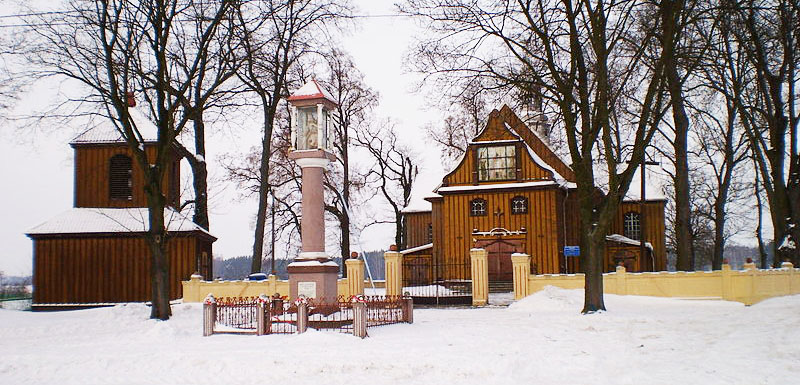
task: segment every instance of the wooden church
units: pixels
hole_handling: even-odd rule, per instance
[[[126,143],[110,121],[103,125],[91,128],[72,140],[70,144],[74,151],[74,207],[30,229],[27,234],[33,241],[33,310],[39,310],[95,306],[125,302],[143,302],[151,299],[150,268],[150,255],[144,236],[147,232],[148,220],[143,175]],[[180,159],[176,156],[172,161],[164,181],[170,206],[165,213],[169,234],[169,274],[171,299],[182,298],[180,280],[186,280],[197,271],[207,279],[211,279],[212,269],[211,245],[217,238],[174,209],[180,202]],[[144,147],[149,157],[155,157],[155,126],[144,140]],[[135,117],[139,128],[153,125],[131,108],[131,115]]]
[[[532,120],[531,130],[507,105],[501,109],[492,111],[485,127],[468,145],[463,157],[455,168],[445,175],[432,196],[425,198],[430,204],[430,209],[408,210],[404,213],[407,231],[404,254],[409,264],[429,260],[425,265],[437,268],[435,280],[462,279],[468,271],[470,248],[485,248],[489,255],[489,281],[512,281],[511,253],[520,252],[531,255],[531,274],[580,273],[579,255],[579,221],[574,171],[542,140],[547,123],[542,114]],[[644,202],[637,198],[624,200],[607,237],[604,266],[606,271],[613,271],[616,265],[623,264],[632,272],[666,270],[664,217],[665,199],[651,199]],[[430,276],[431,272],[406,268],[406,274],[415,277]],[[411,285],[425,282],[406,282]]]

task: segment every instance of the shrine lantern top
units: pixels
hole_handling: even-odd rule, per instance
[[[334,97],[315,80],[311,80],[295,92],[287,99],[290,105],[291,135],[292,150],[330,150],[331,145],[329,136],[330,118],[330,111],[338,106]]]

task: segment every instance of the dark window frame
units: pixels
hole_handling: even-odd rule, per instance
[[[630,239],[637,240],[642,240],[641,227],[641,213],[634,211],[628,211],[623,216],[623,236]]]
[[[471,217],[486,216],[488,211],[487,205],[487,201],[482,198],[476,198],[470,201],[469,212]],[[483,205],[479,210],[478,205]]]
[[[129,201],[133,199],[133,168],[132,159],[128,156],[124,154],[115,154],[109,160],[109,198],[113,200],[127,200]]]
[[[528,214],[529,209],[529,202],[527,197],[521,196],[514,196],[510,201],[510,207],[512,215]],[[517,209],[517,202],[523,205],[521,209]]]

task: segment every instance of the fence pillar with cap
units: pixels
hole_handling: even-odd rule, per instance
[[[364,295],[364,261],[358,259],[358,254],[354,252],[351,254],[351,258],[346,260],[345,263],[347,271],[347,277],[348,291],[350,296],[355,295]]]
[[[213,295],[209,294],[205,299],[203,303],[203,336],[211,336],[214,332],[214,327],[216,320],[216,308],[217,306],[216,301]]]
[[[479,248],[474,248],[470,250],[471,271],[472,291],[472,306],[485,306],[488,302],[488,253],[485,249]]]
[[[352,304],[353,314],[353,335],[364,339],[367,335],[367,304],[363,302],[355,302]]]
[[[296,323],[297,333],[302,333],[306,332],[308,324],[308,304],[305,302],[299,302],[297,305],[297,318]]]
[[[390,250],[384,253],[385,266],[386,296],[398,296],[402,295],[403,283],[403,264],[402,266],[403,255],[397,251],[397,245],[391,245]]]
[[[514,296],[515,300],[520,300],[528,295],[528,291],[530,272],[530,261],[531,257],[527,254],[521,253],[514,253],[511,255],[513,274],[513,278]]]

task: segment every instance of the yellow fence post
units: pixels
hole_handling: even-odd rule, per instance
[[[513,275],[514,299],[517,300],[524,298],[528,295],[528,289],[530,274],[530,257],[528,254],[520,253],[513,253],[511,256],[512,261]]]
[[[357,295],[364,295],[364,261],[362,260],[352,258],[345,261],[347,272],[348,291],[350,296]]]
[[[398,296],[402,295],[403,284],[402,263],[403,255],[399,252],[396,251],[397,249],[396,245],[392,245],[389,251],[384,253],[385,266],[386,296]]]
[[[477,248],[470,249],[471,270],[472,288],[472,306],[485,306],[488,302],[488,253],[485,249]]]
[[[616,267],[615,273],[616,283],[616,293],[614,294],[621,295],[628,295],[627,284],[627,274],[625,266],[621,264]]]
[[[800,284],[794,282],[798,277],[795,271],[794,266],[791,262],[786,261],[781,264],[781,269],[787,269],[789,274],[788,283],[788,290],[787,294],[797,294],[800,290]]]
[[[732,271],[730,265],[725,262],[722,266],[721,270],[722,280],[721,278],[722,292],[722,300],[734,300],[733,298],[734,296],[732,284]]]

